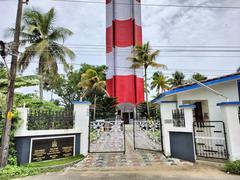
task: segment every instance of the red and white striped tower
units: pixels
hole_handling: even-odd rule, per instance
[[[142,45],[142,38],[141,15],[141,4],[140,0],[106,0],[106,22],[107,26],[106,31],[106,38],[107,60],[108,71],[107,76],[107,90],[110,96],[117,97],[118,102],[119,104],[126,103],[130,103],[135,105],[144,101],[144,86],[143,73],[142,69],[135,70],[131,68],[132,62],[128,58],[132,56],[132,50],[135,45]]]

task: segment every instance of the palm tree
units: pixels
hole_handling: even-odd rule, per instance
[[[202,81],[207,79],[208,78],[204,75],[199,73],[195,73],[192,75],[192,79],[194,79],[198,81]]]
[[[105,88],[106,86],[106,81],[101,79],[101,76],[93,69],[88,69],[86,72],[81,75],[81,81],[79,82],[79,86],[84,89],[84,92],[83,97],[84,97],[89,93],[93,91],[100,92],[102,92],[108,95],[108,94]],[[95,121],[96,109],[96,102],[97,100],[96,95],[95,93],[94,100],[94,119]]]
[[[147,105],[147,113],[149,116],[148,98],[148,88],[147,79],[148,81],[147,75],[147,71],[148,67],[162,68],[166,68],[166,66],[162,64],[158,64],[156,61],[156,57],[158,56],[160,52],[159,50],[153,51],[150,46],[150,45],[149,41],[141,46],[135,46],[133,50],[133,57],[128,58],[132,61],[132,68],[135,69],[144,68],[144,78],[145,94]]]
[[[169,84],[170,86],[170,82],[168,78],[161,73],[163,72],[158,72],[160,71],[156,72],[153,75],[151,85],[151,89],[152,91],[155,87],[157,91],[158,96],[160,93],[161,92],[165,92],[166,89],[167,91],[170,87]]]
[[[172,87],[176,87],[184,84],[185,83],[184,78],[185,80],[185,76],[182,72],[176,71],[176,72],[172,74],[172,78],[170,80],[171,83],[170,83]]]
[[[38,58],[38,73],[40,77],[40,98],[43,99],[43,77],[48,77],[49,73],[56,74],[58,73],[58,63],[62,64],[66,71],[69,67],[67,62],[66,57],[72,59],[76,56],[73,51],[58,42],[63,41],[69,36],[73,34],[69,29],[61,27],[54,26],[54,23],[56,14],[54,8],[51,8],[47,13],[43,13],[37,10],[29,9],[24,12],[23,19],[23,25],[21,35],[21,43],[28,45],[25,50],[20,57],[19,62],[19,70],[22,72],[27,68],[29,64],[34,58]]]

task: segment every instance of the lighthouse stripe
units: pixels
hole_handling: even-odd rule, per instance
[[[106,5],[106,27],[108,27],[112,26],[113,16],[113,3],[110,3]]]
[[[134,17],[133,17],[135,20],[136,25],[141,26],[142,26],[141,19],[141,5],[138,1],[134,1]]]
[[[107,53],[112,52],[112,47],[127,47],[137,45],[141,45],[142,43],[142,27],[140,26],[134,25],[134,30],[135,42],[133,42],[133,28],[130,28],[133,26],[133,22],[132,20],[120,21],[116,20],[115,22],[114,20],[114,29],[115,31],[113,33],[113,26],[111,26],[106,29],[106,41]],[[115,34],[115,39],[114,37]],[[114,42],[112,41],[115,40]]]
[[[118,102],[121,103],[121,102],[128,103],[136,104],[140,103],[144,101],[144,94],[140,92],[144,92],[143,79],[141,78],[137,78],[133,75],[129,75],[127,76],[113,76],[115,77],[107,81],[107,90],[110,96],[113,96],[118,97]],[[136,88],[138,92],[138,94],[136,98],[135,96],[135,79],[136,81]],[[115,82],[115,86],[114,88],[114,84]]]
[[[114,51],[117,56],[115,58],[115,64],[114,66],[114,61],[113,52],[109,53],[107,53],[107,64],[108,68],[107,79],[109,79],[113,77],[115,75],[135,75],[139,77],[143,78],[143,72],[142,68],[140,68],[135,70],[131,68],[132,64],[132,61],[128,58],[131,56],[132,48],[133,47],[129,47],[125,48],[115,48],[115,51]]]

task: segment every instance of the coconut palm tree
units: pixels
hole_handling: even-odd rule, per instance
[[[158,72],[160,71],[156,72],[153,75],[151,85],[151,90],[155,89],[156,88],[158,96],[160,93],[161,92],[165,92],[166,89],[167,91],[170,87],[170,82],[168,78],[161,73],[163,72]]]
[[[47,13],[43,13],[40,11],[32,9],[28,9],[24,12],[23,19],[23,25],[21,35],[21,44],[28,45],[25,50],[20,57],[19,62],[19,69],[21,72],[25,70],[29,65],[29,64],[34,58],[38,58],[38,73],[40,77],[40,98],[43,99],[43,77],[47,77],[48,73],[57,74],[58,72],[58,63],[62,64],[66,71],[69,67],[67,62],[66,57],[73,59],[75,56],[74,52],[65,46],[58,42],[63,41],[69,36],[73,34],[68,28],[59,27],[54,25],[56,14],[54,8],[51,8]]]
[[[149,41],[141,46],[135,46],[133,50],[133,57],[128,58],[132,61],[132,68],[135,69],[143,68],[144,70],[144,80],[145,94],[147,105],[147,109],[148,113],[147,113],[149,116],[148,98],[148,85],[147,81],[148,79],[147,74],[147,70],[149,67],[162,68],[166,68],[166,66],[162,64],[158,64],[156,61],[156,59],[160,52],[159,50],[153,51],[150,46],[150,45]]]
[[[79,82],[79,86],[84,89],[84,92],[83,97],[84,97],[89,93],[94,91],[97,92],[102,92],[108,95],[108,94],[105,88],[106,86],[106,81],[101,79],[101,77],[96,71],[92,69],[88,69],[86,72],[81,75],[81,81]],[[96,109],[96,100],[97,102],[96,93],[94,96],[94,119],[95,121]]]
[[[208,78],[204,75],[199,73],[195,73],[192,75],[192,79],[194,79],[198,81],[202,81],[207,79]]]
[[[185,80],[185,76],[182,72],[176,71],[176,72],[172,74],[172,78],[170,80],[171,87],[176,87],[184,84],[185,83],[184,78]]]

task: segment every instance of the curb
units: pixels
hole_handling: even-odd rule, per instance
[[[60,170],[74,165],[78,163],[83,160],[84,160],[85,156],[84,158],[71,162],[66,164],[54,166],[42,167],[37,167],[40,169],[51,169]]]

